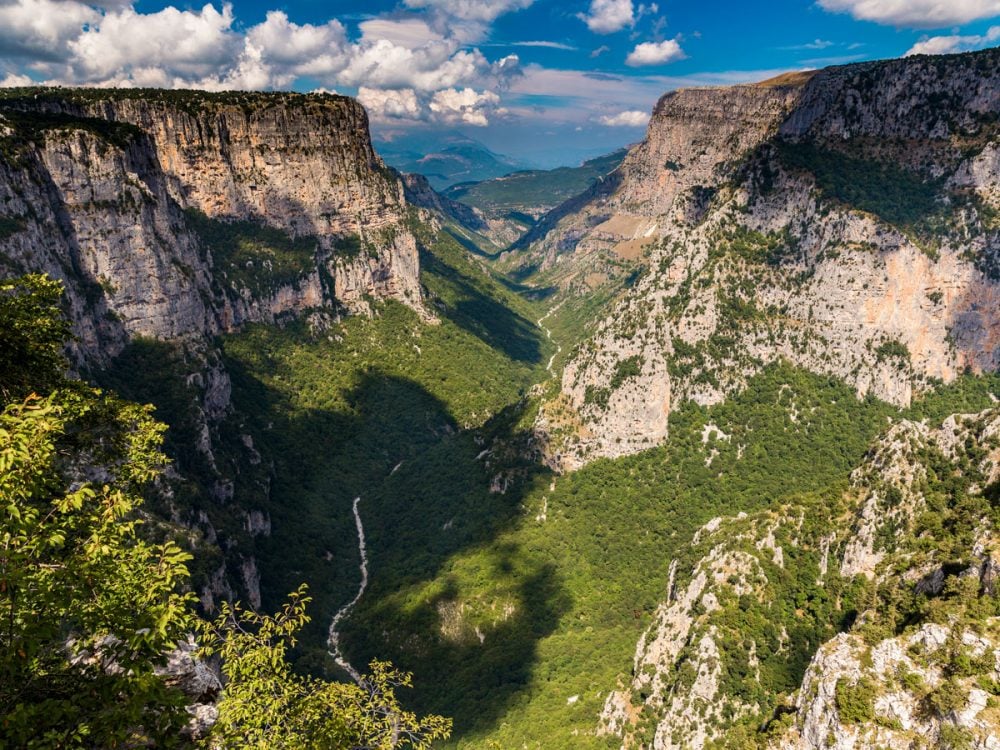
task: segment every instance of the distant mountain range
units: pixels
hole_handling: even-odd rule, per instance
[[[386,163],[404,173],[417,173],[425,176],[435,190],[443,190],[457,183],[484,181],[533,166],[507,156],[495,153],[483,144],[459,133],[430,136],[409,135],[405,140],[390,140],[374,143]]]
[[[535,218],[586,190],[597,181],[619,166],[627,153],[627,149],[623,148],[610,153],[584,162],[578,167],[561,167],[550,170],[525,170],[479,182],[466,182],[455,184],[445,190],[444,195],[451,199],[482,210],[489,215],[506,215],[513,212],[526,214]]]

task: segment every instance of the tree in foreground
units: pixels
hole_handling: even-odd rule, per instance
[[[138,486],[153,475],[162,458],[157,449],[162,427],[153,421],[147,409],[78,388],[55,391],[44,398],[33,396],[6,407],[0,417],[0,737],[11,747],[125,746],[153,740],[162,745],[177,739],[185,718],[180,694],[170,689],[154,672],[192,625],[191,595],[180,588],[188,575],[185,563],[191,557],[173,543],[150,545],[137,535]]]
[[[224,604],[216,621],[203,624],[201,635],[204,653],[221,656],[226,689],[218,706],[219,717],[206,744],[211,747],[245,750],[260,748],[287,750],[318,748],[365,750],[422,749],[450,735],[451,720],[435,715],[420,718],[400,706],[394,689],[411,686],[411,677],[384,662],[371,662],[371,671],[359,685],[325,681],[294,673],[287,658],[287,649],[295,644],[295,635],[309,620],[305,607],[309,601],[304,586],[290,596],[288,603],[273,618],[242,609],[239,605]]]
[[[180,741],[179,729],[186,720],[181,697],[154,672],[193,623],[192,595],[184,590],[189,556],[173,543],[149,544],[137,534],[141,487],[154,477],[167,460],[159,450],[165,427],[154,421],[150,407],[136,406],[66,377],[63,350],[70,331],[60,308],[61,285],[38,275],[0,282],[0,570],[0,745],[11,747],[118,747],[154,742],[163,747]]]

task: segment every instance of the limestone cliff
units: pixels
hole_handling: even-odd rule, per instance
[[[10,272],[44,270],[67,282],[82,358],[100,360],[116,353],[130,335],[170,338],[229,330],[246,321],[266,321],[314,307],[364,309],[366,296],[398,299],[418,307],[420,303],[417,245],[405,226],[403,186],[372,151],[364,109],[352,99],[323,95],[23,90],[6,94],[0,103],[5,158],[0,161],[0,195],[6,230],[0,234],[0,251]]]
[[[573,280],[595,277],[614,264],[630,264],[639,276],[567,362],[556,407],[543,410],[538,423],[554,463],[570,469],[594,457],[623,455],[657,443],[666,436],[671,409],[689,399],[705,404],[721,401],[767,363],[781,359],[847,380],[856,390],[903,406],[930,383],[949,381],[966,368],[991,371],[1000,366],[1000,229],[994,208],[1000,188],[995,142],[1000,104],[1000,52],[994,50],[966,55],[869,63],[786,77],[754,86],[684,90],[668,94],[656,105],[645,142],[634,148],[607,184],[548,221],[523,252],[562,283],[567,296],[581,291]]]

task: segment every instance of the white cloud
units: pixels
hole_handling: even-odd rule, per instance
[[[421,119],[423,110],[413,89],[387,90],[359,87],[357,98],[366,109],[373,120],[403,119]]]
[[[822,50],[830,47],[835,44],[831,41],[816,38],[814,41],[801,44],[792,45],[779,48],[779,49],[795,51],[810,50]]]
[[[412,17],[401,19],[395,19],[377,18],[364,21],[359,24],[362,35],[362,40],[373,43],[381,39],[389,41],[395,45],[409,49],[415,49],[432,42],[440,42],[445,40],[442,34],[432,28],[425,19]]]
[[[651,42],[638,44],[626,58],[626,65],[634,67],[663,64],[687,58],[677,39],[655,43]]]
[[[574,51],[578,49],[577,47],[563,43],[541,40],[543,41],[522,41],[510,43],[510,46],[531,47],[555,49],[567,51]]]
[[[436,92],[431,99],[429,107],[435,118],[443,123],[488,126],[490,113],[505,113],[499,107],[500,99],[498,95],[490,91],[477,92],[470,88],[459,89],[448,89]]]
[[[428,8],[435,9],[446,15],[456,18],[469,21],[490,22],[504,14],[529,7],[535,0],[404,0],[407,7],[414,8]]]
[[[645,127],[650,118],[650,113],[642,111],[633,110],[631,111],[624,111],[614,115],[606,115],[598,118],[600,123],[607,126],[616,127]]]
[[[404,0],[405,6],[415,9],[425,9],[429,11],[428,18],[431,26],[441,34],[466,44],[483,41],[488,37],[490,24],[501,15],[523,9],[531,5],[535,0]]]
[[[510,54],[491,64],[490,69],[490,76],[495,82],[496,89],[506,91],[515,80],[523,76],[524,73],[519,56],[515,54]]]
[[[490,91],[477,91],[470,87],[441,89],[431,93],[418,91],[411,88],[397,89],[386,89],[361,86],[358,90],[357,98],[365,107],[373,121],[385,123],[394,121],[413,122],[420,121],[442,123],[452,125],[487,126],[493,114],[504,115],[507,111],[500,106],[501,100],[497,93]]]
[[[8,74],[1,79],[0,80],[0,88],[7,88],[29,86],[33,85],[34,81],[28,76],[13,74]]]
[[[240,38],[230,30],[234,19],[231,5],[226,4],[220,12],[208,4],[199,11],[180,11],[171,6],[153,14],[138,14],[131,8],[105,14],[98,22],[90,26],[76,39],[67,44],[73,56],[77,75],[84,81],[98,80],[113,75],[127,66],[136,68],[161,67],[183,74],[205,75],[225,64],[239,50]]]
[[[98,11],[82,3],[53,0],[20,0],[16,2],[0,2],[0,58],[27,58],[33,61],[46,61],[59,60],[66,45],[81,34],[85,26],[97,22],[101,17]]]
[[[849,13],[856,19],[901,27],[924,28],[940,28],[1000,15],[1000,0],[818,0],[819,5],[828,11]]]
[[[469,87],[460,89],[452,88],[437,91],[429,95],[410,89],[388,90],[361,86],[358,91],[358,99],[366,108],[372,120],[381,122],[398,121],[430,121],[454,125],[487,126],[493,114],[505,114],[506,110],[501,108],[499,95],[490,91],[479,92]]]
[[[264,51],[248,39],[238,58],[236,66],[221,76],[207,76],[197,82],[196,87],[211,90],[257,90],[290,85],[294,79],[294,74],[277,72],[265,59]],[[184,84],[174,84],[178,87]]]
[[[346,32],[342,24],[334,18],[323,25],[304,24],[300,25],[290,21],[283,11],[268,11],[264,22],[251,28],[247,34],[247,40],[262,52],[272,64],[282,65],[294,69],[308,68],[315,69],[317,61],[325,61],[331,68],[336,66],[330,62],[332,57],[342,58],[347,42]]]
[[[578,18],[584,21],[592,32],[600,34],[608,34],[616,32],[624,28],[633,26],[635,22],[633,0],[592,0],[588,12],[578,14]]]
[[[337,74],[338,83],[349,86],[366,85],[383,88],[414,88],[421,91],[430,91],[451,87],[476,80],[487,73],[490,67],[482,53],[475,49],[455,51],[456,45],[451,42],[436,42],[414,50],[397,46],[387,40],[379,40],[371,44],[363,44],[355,49],[348,65]]]
[[[640,4],[636,10],[635,19],[637,21],[648,15],[650,16],[658,14],[660,10],[658,3],[645,4]]]
[[[335,19],[323,24],[296,24],[282,11],[269,11],[264,21],[243,31],[237,30],[231,4],[218,9],[209,3],[199,10],[179,10],[171,5],[155,13],[143,14],[130,7],[97,12],[72,0],[0,0],[0,62],[26,58],[29,67],[49,83],[100,85],[255,89],[286,88],[306,76],[319,85],[413,90],[430,93],[447,88],[502,86],[518,73],[517,57],[512,55],[492,65],[478,49],[463,49],[460,39],[444,37],[421,19],[371,19],[361,24],[361,39],[351,42],[343,25]]]
[[[926,38],[918,42],[906,52],[905,56],[924,54],[934,55],[954,53],[980,49],[1000,40],[1000,26],[991,26],[984,35],[951,35]]]

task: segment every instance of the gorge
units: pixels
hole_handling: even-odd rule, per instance
[[[74,377],[155,408],[172,464],[144,494],[148,532],[191,551],[191,589],[209,617],[230,600],[270,613],[305,581],[313,615],[290,654],[300,673],[362,683],[363,665],[385,658],[414,677],[405,708],[454,718],[446,748],[1000,748],[1000,515],[1000,50],[841,65],[744,85],[677,90],[657,102],[645,138],[583,191],[535,217],[502,201],[476,207],[460,200],[499,189],[489,182],[439,196],[422,177],[396,173],[373,151],[364,107],[340,95],[109,89],[0,88],[0,277],[42,272],[63,283],[62,309],[73,328],[67,363]]]

